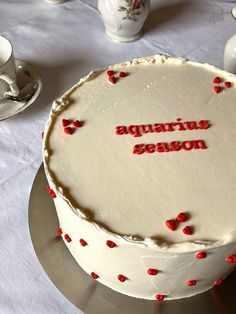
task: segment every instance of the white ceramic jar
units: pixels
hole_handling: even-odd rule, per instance
[[[98,8],[101,14],[104,23],[105,29],[105,33],[109,39],[118,42],[128,42],[136,40],[141,37],[142,33],[141,31],[144,23],[148,15],[150,8],[150,0],[98,0]]]
[[[236,74],[236,35],[233,35],[227,42],[225,47],[224,56],[224,69],[229,72],[235,74]]]

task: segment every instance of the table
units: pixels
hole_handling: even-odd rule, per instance
[[[14,118],[0,123],[0,242],[0,314],[14,313],[38,314],[71,313],[82,313],[66,300],[47,278],[34,253],[28,229],[28,202],[30,191],[34,177],[42,161],[41,148],[41,135],[51,107],[52,102],[92,69],[101,68],[114,63],[142,56],[160,53],[186,57],[190,59],[213,64],[222,67],[224,46],[226,42],[235,32],[235,21],[230,13],[236,2],[205,0],[153,0],[150,14],[145,26],[145,35],[141,40],[127,44],[119,44],[108,41],[104,36],[103,24],[96,7],[96,0],[71,0],[59,5],[48,4],[42,0],[0,0],[0,33],[8,38],[13,44],[15,57],[31,63],[39,70],[42,76],[44,87],[40,97],[32,107],[21,115]]]

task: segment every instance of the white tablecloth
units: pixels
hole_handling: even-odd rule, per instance
[[[183,56],[190,59],[211,63],[222,68],[224,46],[226,42],[236,31],[236,23],[233,19],[230,12],[236,1],[223,1],[191,0],[187,1],[167,0],[152,0],[152,10],[145,26],[145,35],[141,40],[128,44],[118,44],[108,41],[104,36],[103,24],[96,7],[97,0],[71,0],[60,5],[51,5],[41,0],[0,0],[0,34],[6,36],[13,44],[15,57],[32,63],[40,72],[43,78],[44,87],[40,97],[32,107],[21,115],[9,120],[0,123],[0,285],[0,314],[16,313],[20,314],[25,313],[29,314],[80,313],[72,304],[63,297],[50,281],[40,265],[33,250],[28,228],[28,203],[30,191],[34,177],[42,161],[41,150],[41,135],[53,100],[62,94],[71,86],[92,69],[97,68],[136,57],[161,53]]]

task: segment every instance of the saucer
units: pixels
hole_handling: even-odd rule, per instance
[[[38,87],[36,91],[31,98],[26,101],[19,102],[11,100],[4,100],[0,101],[0,121],[2,121],[10,118],[22,112],[36,101],[41,91],[42,87],[42,82],[41,77],[39,73],[35,68],[34,66],[27,62],[20,60],[16,60],[16,81],[19,88],[20,89],[21,89],[28,84],[34,82],[34,81],[38,83]]]

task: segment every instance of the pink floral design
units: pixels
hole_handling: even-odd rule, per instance
[[[145,0],[124,0],[126,1],[126,5],[118,7],[120,12],[125,12],[125,17],[124,15],[123,19],[127,19],[133,21],[137,21],[138,19],[138,17],[141,13],[141,9],[144,8],[145,8]]]

